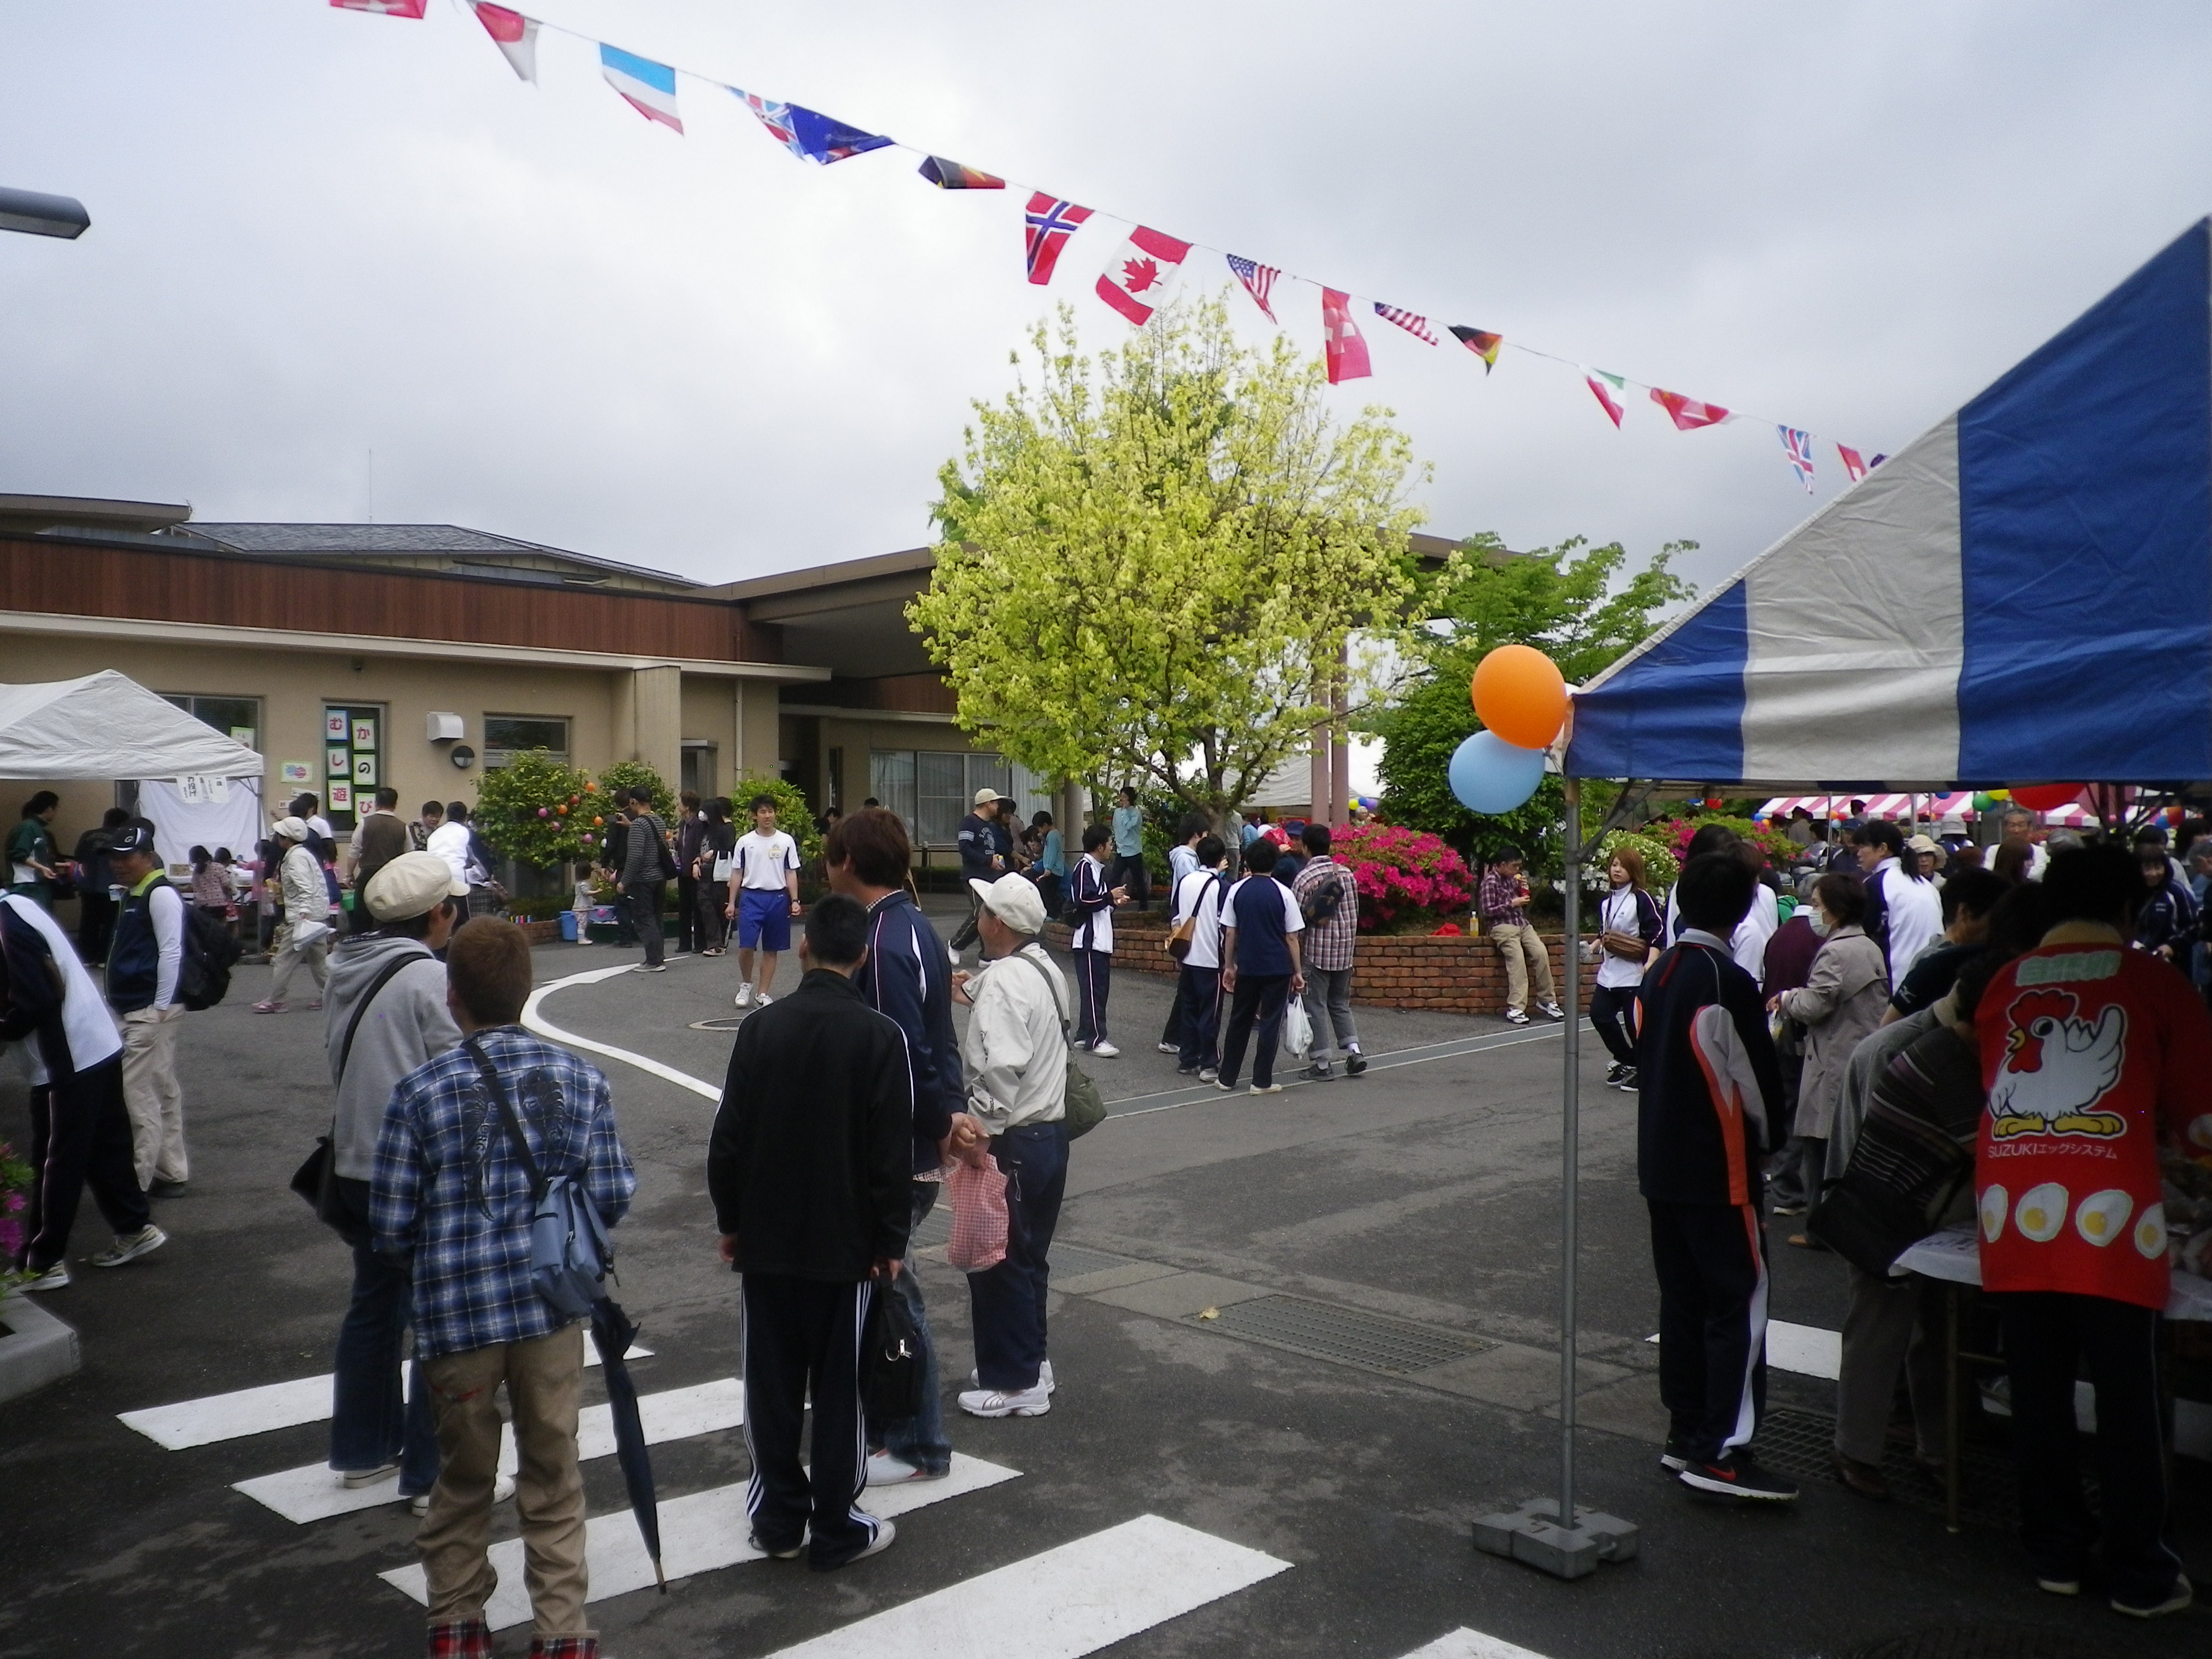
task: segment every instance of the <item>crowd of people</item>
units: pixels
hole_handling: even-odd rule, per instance
[[[1662,906],[1631,850],[1613,856],[1600,915],[1595,1022],[1615,1062],[1607,1081],[1638,1094],[1638,1172],[1661,1299],[1661,1391],[1672,1424],[1661,1463],[1693,1492],[1747,1504],[1790,1503],[1798,1489],[1751,1454],[1764,1407],[1768,1218],[1804,1218],[1788,1245],[1845,1255],[1849,1280],[1832,1460],[1842,1484],[1872,1500],[1891,1495],[1882,1457],[1901,1373],[1910,1396],[1917,1461],[1936,1479],[1955,1452],[1942,1426],[1942,1303],[1933,1282],[1891,1265],[1913,1243],[1946,1225],[1978,1225],[1982,1280],[2002,1332],[2025,1543],[2041,1589],[2071,1596],[2094,1583],[2117,1611],[2148,1618],[2186,1607],[2193,1594],[2171,1539],[2154,1328],[2169,1294],[2170,1206],[2212,1189],[2212,1012],[2207,1012],[2203,897],[2212,865],[2212,823],[2192,820],[2175,836],[2147,824],[2129,842],[2039,830],[2030,814],[2007,812],[1991,860],[1879,820],[1801,827],[1790,872],[1718,823],[1698,830]],[[2085,1504],[2076,1459],[2075,1378],[2095,1386],[2100,1522]],[[1785,921],[1774,889],[1794,878],[1796,905]]]

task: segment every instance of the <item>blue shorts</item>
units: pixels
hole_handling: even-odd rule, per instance
[[[740,893],[738,924],[739,949],[759,949],[770,952],[786,952],[792,947],[788,896],[787,890],[743,889]]]

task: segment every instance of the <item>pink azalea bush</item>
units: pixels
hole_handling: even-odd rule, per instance
[[[33,1178],[33,1171],[9,1143],[0,1141],[0,1291],[23,1276],[11,1270],[11,1263],[24,1244],[22,1213],[27,1206],[25,1194]]]
[[[1399,826],[1373,823],[1338,831],[1332,844],[1332,856],[1352,870],[1360,898],[1358,927],[1364,933],[1405,931],[1410,926],[1424,931],[1440,919],[1471,909],[1474,896],[1474,881],[1461,855],[1437,836]]]

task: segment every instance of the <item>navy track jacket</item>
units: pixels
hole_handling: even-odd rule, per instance
[[[1638,1175],[1640,1193],[1650,1201],[1729,1206],[1732,1192],[1759,1195],[1757,1159],[1768,1150],[1755,1124],[1724,1115],[1691,1040],[1692,1021],[1701,1008],[1717,1002],[1725,1007],[1746,1049],[1762,1097],[1767,1124],[1777,1122],[1784,1096],[1779,1068],[1758,985],[1712,935],[1692,931],[1648,969],[1639,988],[1638,1085]]]
[[[940,1145],[951,1130],[951,1114],[964,1109],[966,1090],[951,1010],[949,958],[944,943],[908,893],[898,890],[878,901],[869,911],[869,954],[852,981],[867,1005],[893,1020],[906,1035],[914,1080],[913,1169],[915,1175],[937,1170],[942,1164]]]

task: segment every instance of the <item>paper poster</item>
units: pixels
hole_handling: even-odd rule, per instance
[[[248,748],[255,746],[256,731],[254,727],[234,726],[229,729],[229,735],[236,741]]]
[[[372,753],[355,756],[351,770],[353,784],[356,787],[374,790],[378,782],[376,758]]]
[[[180,776],[174,781],[180,801],[185,805],[198,805],[205,804],[206,797],[204,788],[205,780],[198,776]]]
[[[344,710],[328,710],[326,714],[326,739],[335,743],[344,743],[349,736],[349,717]]]
[[[334,812],[353,811],[352,787],[349,783],[333,781],[328,788],[328,809]]]
[[[356,719],[352,722],[351,733],[352,745],[358,750],[373,750],[376,748],[376,728],[374,720]]]
[[[279,769],[281,781],[286,783],[306,784],[311,781],[312,768],[308,763],[286,761],[280,763]]]
[[[326,771],[330,776],[341,777],[348,775],[351,769],[349,752],[346,748],[334,747],[326,751]]]

